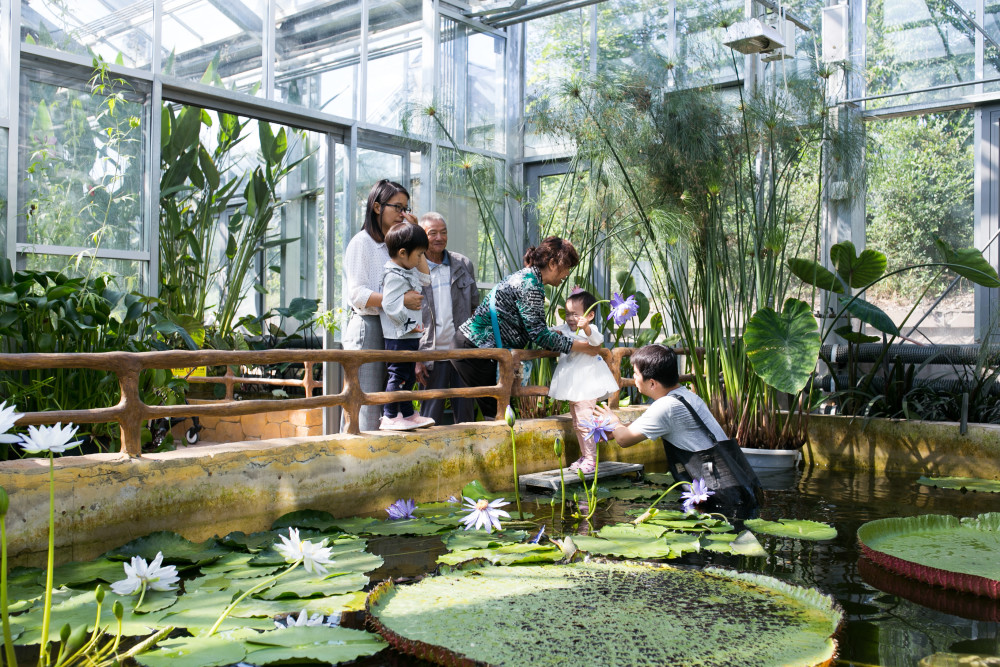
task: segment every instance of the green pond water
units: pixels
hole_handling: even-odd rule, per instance
[[[724,555],[705,551],[665,562],[694,566],[713,565],[767,574],[793,583],[816,588],[835,597],[846,613],[847,621],[837,637],[840,653],[837,665],[913,666],[925,657],[938,652],[967,653],[1000,657],[1000,602],[946,591],[883,573],[861,561],[855,533],[860,525],[872,519],[927,514],[950,514],[961,517],[1000,510],[1000,494],[963,492],[918,485],[916,475],[892,475],[809,470],[763,481],[769,487],[761,516],[768,519],[808,519],[831,524],[839,533],[834,540],[815,542],[756,535],[769,555],[765,558]],[[384,566],[370,575],[373,583],[387,578],[414,577],[434,570],[436,558],[446,551],[438,536],[370,539],[368,550],[385,558]],[[534,513],[537,525],[546,524],[546,533],[586,533],[587,528],[569,520],[560,523],[557,509],[553,517],[548,497],[523,495],[524,511]],[[603,500],[591,528],[631,519],[624,512],[639,505],[616,500]],[[388,650],[356,665],[422,665],[429,664]],[[361,618],[345,619],[345,624],[361,624]]]

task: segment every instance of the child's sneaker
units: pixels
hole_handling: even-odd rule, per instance
[[[414,428],[404,417],[398,416],[390,418],[385,416],[381,416],[379,430],[401,431],[410,430]]]
[[[583,464],[585,459],[581,457],[568,466],[568,470],[575,473],[577,469]]]
[[[436,423],[433,418],[425,417],[416,412],[409,417],[401,418],[404,421],[411,425],[413,429],[432,426]]]
[[[579,463],[577,470],[585,475],[594,474],[596,470],[596,460],[591,458],[583,458]]]

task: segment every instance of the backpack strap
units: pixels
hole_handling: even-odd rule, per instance
[[[488,298],[489,300],[489,308],[493,332],[495,340],[495,346],[498,348],[503,348],[496,306],[496,294],[499,284],[491,290]]]
[[[711,430],[705,423],[697,412],[682,395],[670,395],[684,405],[701,428],[709,437],[714,443],[718,444],[719,440]]]

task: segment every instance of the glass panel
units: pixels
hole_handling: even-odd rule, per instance
[[[70,276],[89,276],[106,275],[111,277],[116,288],[121,291],[146,293],[148,264],[143,261],[138,261],[102,258],[94,258],[90,256],[72,256],[23,253],[18,255],[17,264],[18,270],[58,271]]]
[[[994,41],[1000,44],[1000,3],[995,0],[986,0],[985,5],[985,10],[983,26],[985,32]],[[983,78],[993,78],[1000,77],[1000,49],[987,39],[985,42]],[[984,84],[984,91],[995,91],[1000,90],[1000,82]]]
[[[506,228],[503,199],[504,177],[503,161],[470,155],[465,160],[456,151],[440,149],[439,160],[436,210],[447,220],[449,233],[448,246],[452,249],[471,258],[476,266],[478,280],[482,282],[494,282],[510,269],[521,267],[519,244],[509,244]],[[471,184],[474,178],[481,199],[477,199],[476,191]]]
[[[327,158],[325,135],[285,127],[288,137],[288,163],[301,162],[279,183],[278,192],[285,203],[276,212],[271,226],[273,239],[293,239],[289,243],[266,250],[264,258],[267,294],[265,300],[266,309],[289,306],[295,298],[319,299],[322,295],[322,265],[326,235],[326,200],[325,187]],[[286,332],[294,331],[300,322],[289,321],[281,325]],[[276,132],[281,126],[272,126]]]
[[[899,92],[975,79],[975,29],[947,4],[923,0],[869,0],[867,16],[867,70],[869,95]],[[902,96],[867,102],[871,108],[912,104],[956,97],[973,93],[973,87],[961,86],[933,92]],[[972,0],[955,0],[966,12],[974,13],[976,2]]]
[[[730,25],[744,17],[744,3],[737,0],[725,0],[721,2],[709,2],[703,0],[694,2],[676,2],[676,13],[677,52],[674,58],[676,63],[676,86],[689,87],[735,80],[742,76],[743,58],[737,52],[734,66],[733,51],[722,43],[724,32],[723,25]]]
[[[340,329],[334,333],[334,340],[340,340],[343,328],[346,324],[346,317],[349,311],[343,307],[344,301],[342,284],[344,272],[340,269],[344,252],[351,236],[349,225],[349,212],[346,191],[349,162],[347,158],[347,147],[337,144],[335,148],[334,175],[334,190],[332,204],[334,219],[333,226],[334,238],[329,247],[331,252],[335,253],[334,258],[335,271],[327,278],[333,281],[333,300],[331,304],[323,305],[325,309],[336,310],[336,321]],[[321,269],[325,270],[325,263]]]
[[[122,1],[111,3],[100,0],[21,0],[21,41],[89,57],[98,56],[109,62],[118,62],[131,67],[148,69],[151,65],[153,42],[153,2],[149,0]]]
[[[17,242],[75,247],[139,251],[145,248],[142,217],[144,184],[145,111],[142,99],[131,90],[115,89],[106,77],[107,87],[89,89],[84,82],[58,78],[50,74],[33,70],[25,70],[22,91],[20,163],[19,173],[24,175],[20,188],[20,216]],[[116,93],[124,94],[124,102],[113,103]]]
[[[475,31],[465,25],[444,17],[441,22],[440,87],[439,97],[451,135],[460,144],[501,151],[504,147],[505,79],[505,40],[490,34]]]
[[[567,140],[559,140],[551,134],[542,132],[539,126],[540,116],[556,104],[560,85],[577,73],[586,73],[590,71],[590,8],[580,8],[527,22],[525,44],[526,55],[524,76],[525,94],[525,156],[533,156],[572,151],[574,146]]]
[[[275,99],[349,118],[356,118],[360,52],[361,4],[352,2],[332,2],[312,0],[279,0],[276,4],[276,26]]]
[[[6,159],[2,159],[2,164],[0,164],[0,258],[6,257],[6,242],[8,203],[8,186],[7,163]],[[6,157],[8,154],[8,148],[9,132],[7,128],[0,128],[0,156]]]
[[[889,271],[912,264],[940,261],[933,244],[934,236],[940,236],[956,248],[971,247],[973,243],[974,217],[974,176],[973,113],[970,109],[918,117],[909,117],[869,124],[878,149],[869,156],[874,173],[868,189],[867,206],[867,246],[887,254]],[[973,286],[964,279],[955,284],[914,333],[908,333],[928,309],[951,285],[954,275],[930,268],[908,271],[887,279],[868,291],[868,298],[885,310],[908,337],[922,343],[956,344],[973,342]],[[904,326],[903,321],[918,296],[929,286],[928,291]]]
[[[10,77],[10,55],[11,31],[10,27],[11,19],[9,2],[1,2],[0,7],[0,45],[4,45],[0,50],[0,120],[9,118]]]
[[[647,73],[668,71],[664,67],[664,61],[672,62],[671,55],[672,27],[670,23],[670,2],[662,2],[655,0],[611,0],[598,5],[598,71],[603,72],[615,71],[621,67],[643,67]]]
[[[355,233],[361,229],[364,220],[369,194],[372,188],[379,180],[386,179],[405,185],[403,173],[403,157],[397,154],[387,153],[375,150],[359,148],[357,154],[356,203],[358,213],[355,223]]]
[[[422,70],[423,64],[422,45],[421,0],[401,0],[397,2],[373,3],[369,10],[369,30],[366,99],[366,118],[369,123],[395,129],[401,129],[401,113],[409,106],[422,101],[423,81]]]
[[[264,18],[266,11],[266,0],[242,0],[238,2],[219,2],[215,0],[164,0],[164,7],[161,33],[163,46],[162,67],[164,73],[185,79],[237,90],[254,95],[262,95],[262,53]]]

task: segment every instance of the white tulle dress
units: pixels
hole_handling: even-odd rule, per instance
[[[549,395],[552,399],[569,401],[600,400],[619,389],[612,373],[602,357],[585,355],[580,351],[560,355],[557,366],[550,383]],[[584,340],[595,346],[603,343],[603,336],[594,324],[590,324],[591,332],[589,339],[582,331],[574,332],[564,323],[551,330],[576,340]]]

